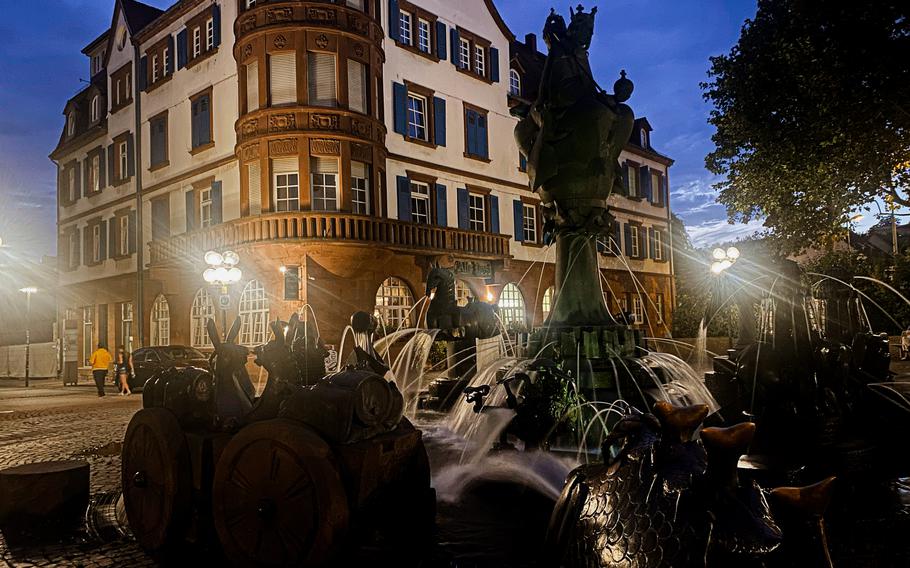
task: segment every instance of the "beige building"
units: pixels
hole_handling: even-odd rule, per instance
[[[336,345],[353,310],[377,311],[388,327],[417,322],[426,271],[442,254],[455,257],[459,294],[498,303],[505,323],[514,328],[541,325],[552,299],[554,251],[544,247],[539,199],[527,189],[527,178],[513,135],[512,107],[532,99],[542,60],[532,35],[518,43],[490,0],[359,0],[268,2],[249,0],[181,0],[163,12],[133,0],[117,0],[109,28],[84,49],[92,72],[91,84],[66,103],[64,132],[51,156],[59,170],[58,225],[62,330],[76,347],[65,354],[72,368],[83,365],[95,342],[117,345],[179,344],[208,348],[203,322],[218,313],[219,292],[202,281],[206,250],[235,250],[244,276],[229,292],[228,318],[242,318],[241,342],[251,346],[267,341],[267,321],[311,306],[325,341]],[[602,257],[604,287],[612,310],[627,309],[655,333],[664,333],[673,305],[668,189],[669,159],[652,149],[648,120],[640,119],[623,159],[633,198],[614,197],[617,228]]]

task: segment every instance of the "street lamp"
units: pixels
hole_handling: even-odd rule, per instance
[[[712,253],[714,261],[711,265],[710,268],[711,273],[718,275],[733,266],[740,257],[742,255],[737,247],[730,247],[726,249],[720,248],[715,248]]]
[[[237,266],[240,260],[239,255],[233,251],[228,251],[221,253],[214,251],[207,251],[204,256],[204,260],[208,266],[202,275],[205,282],[211,285],[220,287],[219,306],[222,312],[222,332],[225,337],[227,333],[226,324],[226,313],[230,303],[230,298],[227,287],[240,281],[242,277],[242,272]]]
[[[33,286],[29,286],[20,289],[19,291],[26,294],[27,300],[26,323],[26,347],[25,370],[25,385],[27,389],[29,386],[30,356],[30,300],[32,295],[38,292],[37,288]]]

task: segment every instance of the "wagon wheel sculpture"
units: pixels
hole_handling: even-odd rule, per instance
[[[220,541],[229,559],[241,566],[321,566],[334,555],[336,545],[347,530],[349,515],[348,502],[331,449],[317,434],[299,423],[285,419],[275,419],[251,424],[239,432],[226,447],[216,467],[213,486],[213,517]]]
[[[162,408],[146,408],[137,412],[130,421],[125,437],[122,454],[121,475],[124,503],[129,524],[137,540],[144,549],[154,552],[163,551],[182,537],[190,515],[191,473],[188,447],[176,416],[169,410]]]

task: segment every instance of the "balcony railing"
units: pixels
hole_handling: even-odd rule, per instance
[[[152,264],[171,261],[198,260],[205,251],[215,249],[219,250],[264,242],[275,241],[374,244],[403,252],[422,253],[441,253],[448,252],[476,259],[490,259],[509,257],[509,236],[505,235],[463,230],[447,227],[407,222],[391,219],[330,212],[293,212],[289,213],[273,213],[233,220],[211,227],[197,230],[150,243],[150,260]]]

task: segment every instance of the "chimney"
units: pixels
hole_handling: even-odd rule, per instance
[[[532,33],[528,33],[525,37],[525,44],[534,51],[537,52],[537,38],[536,34]]]

